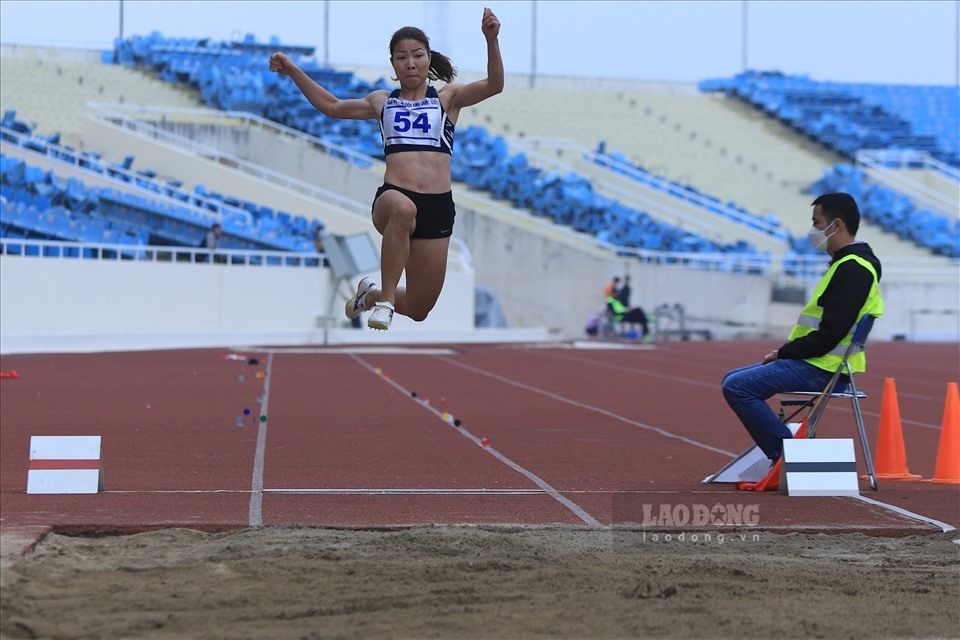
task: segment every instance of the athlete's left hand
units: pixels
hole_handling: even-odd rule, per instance
[[[482,25],[482,31],[484,35],[488,40],[497,38],[500,30],[500,22],[492,11],[491,9],[485,7],[483,12]]]

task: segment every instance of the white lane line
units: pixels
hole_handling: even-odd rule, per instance
[[[204,490],[109,490],[101,491],[98,493],[121,494],[227,494],[231,493],[242,494],[251,494],[250,490],[213,489],[212,489]]]
[[[264,493],[311,495],[543,495],[545,491],[538,489],[488,489],[480,488],[474,489],[466,488],[460,489],[450,488],[442,489],[364,488],[343,488],[339,489],[319,488],[288,488],[284,489],[264,489]]]
[[[925,522],[940,528],[944,533],[953,531],[957,528],[943,522],[930,518],[926,517],[890,504],[883,503],[861,495],[852,497],[868,503],[894,512],[909,518]]]
[[[623,416],[604,409],[576,401],[542,389],[535,387],[495,374],[443,357],[437,358],[448,363],[513,386],[539,394],[567,404],[598,413],[633,426],[652,431],[668,438],[679,440],[691,445],[734,458],[739,454],[720,449],[695,440],[672,433],[663,429],[632,420]]]
[[[546,494],[544,489],[470,488],[418,488],[414,489],[394,488],[321,488],[264,488],[261,493],[345,494],[381,494],[385,495],[422,494],[442,495],[451,494],[486,495],[519,495]],[[718,490],[705,491],[691,490],[639,490],[628,489],[624,490],[610,489],[566,489],[558,491],[562,494],[591,495],[665,495],[676,496],[699,495],[715,496],[720,495],[738,496],[748,498],[756,494],[733,490],[728,491]],[[199,489],[195,490],[185,489],[158,489],[140,490],[105,490],[98,493],[115,494],[253,494],[252,489]]]
[[[267,433],[267,421],[261,421],[258,417],[258,435],[253,468],[251,492],[248,514],[248,525],[252,528],[263,528],[262,509],[263,479],[264,469],[265,445]],[[268,356],[264,386],[262,394],[259,413],[260,417],[268,416],[270,383],[272,378],[272,364],[274,355],[271,351]]]
[[[482,445],[481,439],[471,433],[463,426],[457,427],[449,426],[472,441],[484,451],[493,456],[518,473],[526,477],[542,489],[555,500],[564,506],[587,524],[599,528],[607,528],[602,524],[579,506],[565,497],[556,489],[537,475],[519,465],[492,447]],[[445,424],[450,424],[443,417],[441,412],[424,401],[417,398],[413,398],[410,391],[386,376],[379,373],[368,363],[354,354],[350,354],[350,357],[413,400],[432,413]]]
[[[421,348],[415,347],[385,346],[330,346],[326,347],[284,347],[268,349],[267,353],[302,354],[332,354],[336,355],[345,354],[392,355],[456,355],[458,350],[447,347],[425,347]]]

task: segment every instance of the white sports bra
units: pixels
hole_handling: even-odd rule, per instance
[[[396,152],[411,151],[433,151],[452,155],[455,127],[448,119],[435,88],[430,85],[424,98],[420,100],[408,101],[399,98],[400,90],[394,90],[384,103],[380,118],[380,124],[385,156]]]

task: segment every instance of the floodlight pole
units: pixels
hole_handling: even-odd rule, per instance
[[[537,44],[536,40],[537,28],[537,0],[531,0],[531,60],[530,87],[532,90],[535,86],[536,66],[536,56]]]
[[[325,0],[324,5],[324,59],[323,63],[324,67],[329,67],[329,12],[330,2],[329,0]]]
[[[123,14],[124,6],[124,0],[119,0],[119,40],[122,41],[124,32],[124,18]]]
[[[742,0],[742,36],[741,59],[741,63],[742,71],[745,72],[748,70],[748,0]]]

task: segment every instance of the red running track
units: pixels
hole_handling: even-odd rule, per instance
[[[700,484],[751,442],[721,396],[718,383],[725,371],[756,360],[776,344],[761,342],[670,342],[648,348],[588,349],[578,343],[547,346],[496,346],[266,349],[241,352],[259,363],[223,359],[226,349],[62,355],[4,355],[0,369],[18,371],[21,379],[0,381],[0,490],[3,530],[23,532],[133,532],[162,527],[188,527],[211,531],[278,525],[383,528],[430,524],[624,525],[678,532],[727,526],[769,531],[861,532],[880,535],[931,533],[960,525],[960,487],[944,483],[882,481],[877,493],[861,482],[864,498],[790,498],[781,494],[736,492],[730,484]],[[927,479],[933,475],[948,382],[958,380],[959,345],[874,343],[868,353],[870,371],[857,379],[870,398],[862,403],[875,452],[884,378],[895,378],[909,469]],[[26,495],[29,440],[31,435],[101,435],[106,490],[96,495]],[[832,401],[820,425],[819,437],[856,437],[849,403]]]

